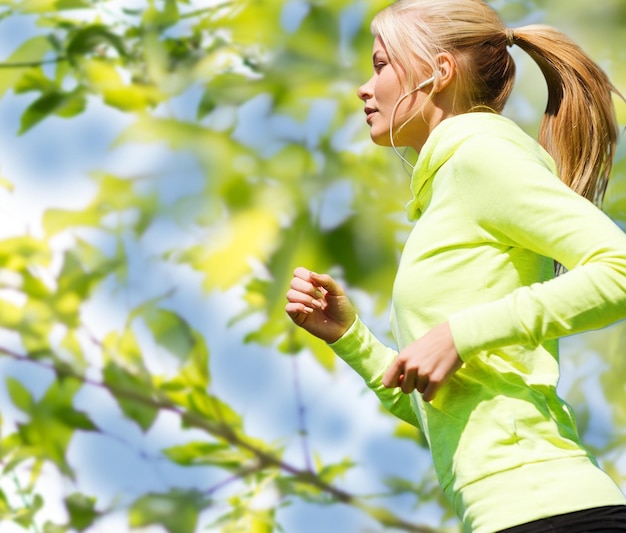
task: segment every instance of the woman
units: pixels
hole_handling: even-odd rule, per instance
[[[412,198],[407,205],[408,217],[416,223],[405,245],[394,284],[391,323],[399,353],[382,345],[359,319],[341,287],[330,276],[296,268],[287,297],[286,312],[295,323],[326,342],[359,373],[392,413],[422,429],[428,440],[441,486],[469,532],[626,531],[626,499],[617,486],[599,467],[579,439],[571,409],[557,395],[559,337],[607,325],[626,316],[626,235],[588,200],[602,201],[618,134],[611,98],[612,86],[604,73],[572,42],[555,29],[539,25],[507,30],[493,10],[480,0],[401,0],[379,13],[372,23],[374,75],[359,91],[376,145],[413,147],[419,154],[411,181]],[[515,67],[507,47],[519,45],[538,63],[546,79],[550,96],[538,143],[500,113],[512,89]],[[554,278],[554,261],[568,271]]]

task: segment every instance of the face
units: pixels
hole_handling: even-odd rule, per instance
[[[385,47],[377,36],[374,42],[372,59],[374,72],[369,81],[358,89],[357,95],[365,104],[366,121],[370,126],[370,136],[375,143],[382,146],[391,146],[390,135],[390,124],[393,116],[393,124],[394,142],[396,146],[411,146],[419,150],[428,134],[427,121],[427,107],[423,107],[427,100],[427,95],[431,87],[430,84],[421,90],[414,91],[400,102],[394,116],[393,111],[400,98],[407,94],[403,72],[391,65]],[[432,75],[425,72],[417,72],[417,80],[427,80]],[[409,123],[400,128],[405,122],[410,119]]]

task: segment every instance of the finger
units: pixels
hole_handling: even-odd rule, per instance
[[[301,325],[306,319],[313,311],[314,310],[310,308],[298,303],[293,303],[289,302],[285,307],[285,311],[292,321],[298,325]]]
[[[428,384],[428,385],[425,389],[422,395],[422,397],[425,402],[429,402],[433,400],[435,397],[440,385],[432,382]]]
[[[311,312],[315,309],[323,309],[323,303],[319,300],[313,297],[306,293],[301,292],[293,289],[289,289],[286,294],[287,301],[294,304],[299,304],[310,310]]]
[[[429,387],[430,383],[428,376],[418,376],[416,380],[415,387],[419,392],[423,394],[428,387]]]
[[[417,376],[415,372],[407,372],[404,377],[400,384],[400,387],[403,393],[408,394],[412,392],[416,389],[417,385]]]
[[[400,386],[400,376],[404,374],[404,361],[398,358],[395,359],[395,360],[384,373],[382,380],[383,385],[388,388],[392,388]],[[406,375],[403,379],[406,380]]]
[[[302,280],[304,279],[297,277],[293,277],[290,283],[290,288],[296,291],[307,295],[312,298],[320,299],[324,296],[321,290],[308,281]]]
[[[330,295],[335,296],[339,296],[344,294],[343,288],[330,276],[326,274],[319,274],[314,272],[310,272],[310,278],[312,283],[318,287],[325,289]]]
[[[294,277],[309,282],[311,281],[311,272],[310,270],[303,267],[298,267],[294,270],[293,275]]]

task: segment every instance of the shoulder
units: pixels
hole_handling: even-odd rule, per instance
[[[554,160],[538,142],[514,123],[506,119],[504,123],[498,122],[496,127],[490,128],[482,128],[466,138],[458,147],[453,157],[455,163],[464,165],[470,168],[484,171],[488,173],[492,169],[499,172],[503,170],[514,174],[520,165],[524,168],[531,167],[536,169],[539,167],[556,175],[556,166]]]

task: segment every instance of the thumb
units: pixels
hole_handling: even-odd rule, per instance
[[[310,278],[313,284],[326,290],[328,294],[335,296],[345,294],[342,288],[329,274],[320,274],[310,271]]]

